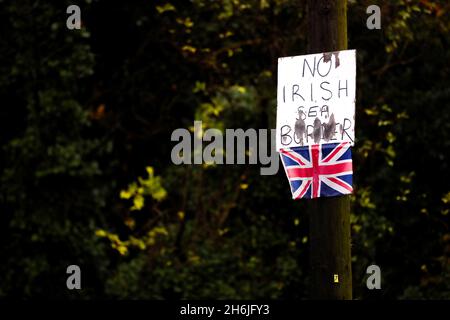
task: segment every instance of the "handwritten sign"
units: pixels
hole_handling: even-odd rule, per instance
[[[354,146],[356,70],[356,50],[345,50],[334,52],[278,58],[277,114],[276,142],[277,150],[295,147],[329,143],[348,142]]]

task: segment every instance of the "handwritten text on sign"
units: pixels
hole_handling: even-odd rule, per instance
[[[279,58],[278,65],[277,112],[277,129],[276,133],[277,145],[277,150],[294,147],[328,143],[347,142],[354,144],[356,69],[356,50],[345,50],[335,52],[298,56]]]

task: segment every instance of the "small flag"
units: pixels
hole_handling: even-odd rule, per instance
[[[284,168],[290,184],[293,199],[300,199],[304,198],[308,199],[320,197],[329,197],[343,195],[352,193],[353,189],[352,184],[352,175],[353,175],[350,143],[346,142],[342,143],[334,143],[301,147],[295,147],[291,149],[281,149],[280,154]]]

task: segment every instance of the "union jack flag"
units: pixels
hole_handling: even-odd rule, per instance
[[[290,149],[281,149],[280,154],[286,174],[290,183],[292,195],[293,199],[327,197],[342,195],[352,193],[353,188],[352,185],[352,160],[350,143],[332,143],[330,144],[316,145],[301,147],[297,147]]]

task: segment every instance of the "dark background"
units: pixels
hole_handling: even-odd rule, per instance
[[[194,119],[203,121],[206,128],[275,128],[277,62],[279,56],[306,54],[306,11],[302,1],[273,0],[113,1],[24,1],[0,1],[0,298],[113,299],[303,299],[308,297],[308,221],[305,211],[306,201],[292,202],[288,183],[281,168],[276,176],[260,176],[258,165],[174,166],[170,159],[172,130],[192,127]],[[357,49],[356,143],[353,151],[355,192],[352,198],[352,249],[354,298],[361,299],[450,299],[449,165],[449,50],[449,1],[397,1],[348,1],[348,48]],[[366,289],[366,267],[377,263],[382,270],[382,290],[374,292]],[[82,269],[82,291],[66,289],[66,268],[73,263]],[[82,30],[66,29],[67,7],[73,3],[81,7]],[[366,8],[373,3],[381,6],[382,30],[368,30]]]

